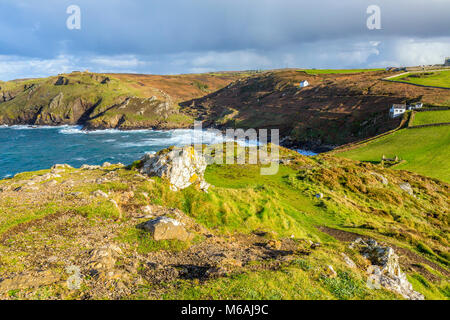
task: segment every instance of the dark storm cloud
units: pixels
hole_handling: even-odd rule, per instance
[[[396,43],[402,39],[414,39],[421,42],[436,39],[446,44],[448,40],[450,27],[450,1],[444,0],[340,0],[305,1],[301,0],[155,0],[148,1],[119,0],[44,0],[36,1],[14,0],[2,0],[0,7],[0,55],[5,59],[24,61],[25,57],[57,66],[67,60],[66,67],[85,66],[98,70],[108,62],[117,64],[108,67],[118,71],[130,69],[139,72],[186,72],[197,70],[243,67],[279,67],[301,62],[302,66],[357,66],[364,63],[371,63],[371,55],[377,56],[379,61],[398,63]],[[382,30],[369,30],[366,26],[366,10],[369,5],[377,5],[381,8]],[[66,25],[66,8],[73,4],[81,6],[81,30],[67,30]],[[327,57],[327,61],[319,60],[320,54]],[[331,56],[329,50],[334,50],[335,58]],[[0,74],[6,74],[6,70],[0,70]],[[375,45],[369,41],[382,43]],[[430,61],[429,57],[421,60]]]

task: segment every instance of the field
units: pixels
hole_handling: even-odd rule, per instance
[[[319,74],[342,74],[359,73],[366,72],[381,71],[385,69],[309,69],[305,70],[300,70],[312,75]]]
[[[395,169],[403,169],[415,172],[450,183],[450,169],[448,165],[448,156],[450,153],[450,129],[446,126],[440,127],[431,127],[412,129],[404,129],[371,142],[359,148],[337,154],[337,156],[357,160],[379,163],[383,155],[389,158],[397,156],[404,162],[396,166]],[[419,116],[419,123],[426,121]],[[416,116],[421,114],[417,112]]]
[[[437,111],[421,112],[416,112],[414,115],[414,119],[412,124],[413,126],[430,124],[441,123],[450,123],[450,110],[445,110],[441,111]]]
[[[450,71],[441,71],[437,72],[413,73],[389,79],[391,80],[414,84],[429,86],[443,87],[450,88]]]

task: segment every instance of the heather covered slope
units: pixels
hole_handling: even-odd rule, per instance
[[[209,165],[204,177],[212,186],[207,194],[194,185],[180,191],[172,191],[167,180],[142,175],[138,170],[142,164],[138,161],[128,168],[118,165],[77,169],[60,166],[50,170],[20,174],[11,179],[0,181],[0,297],[8,299],[124,299],[353,299],[403,299],[400,295],[382,288],[374,289],[367,286],[367,261],[357,249],[348,244],[359,236],[374,238],[394,248],[402,268],[414,289],[429,299],[449,299],[448,245],[449,184],[407,172],[384,169],[374,165],[336,158],[326,155],[307,158],[286,149],[281,149],[282,164],[277,175],[260,176],[260,165]],[[194,237],[187,241],[172,240],[154,241],[145,230],[137,228],[140,224],[161,215],[185,221]],[[79,267],[82,280],[80,289],[70,290],[66,282],[73,273],[73,266]]]
[[[182,111],[203,120],[210,125],[221,127],[258,128],[280,128],[283,137],[288,137],[284,145],[293,145],[319,149],[332,145],[339,145],[373,136],[385,132],[398,126],[401,119],[389,119],[388,112],[391,104],[420,101],[429,106],[450,106],[450,91],[442,89],[423,88],[400,83],[387,82],[380,80],[391,74],[383,71],[371,71],[356,73],[328,73],[310,74],[311,72],[292,70],[282,70],[267,72],[236,81],[223,89],[199,99],[195,99],[181,104]],[[297,84],[306,79],[310,86],[300,89]]]

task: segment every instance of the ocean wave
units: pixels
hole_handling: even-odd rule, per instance
[[[33,125],[12,125],[10,126],[6,125],[4,126],[0,126],[3,128],[7,128],[15,130],[40,130],[49,129],[58,130],[62,129],[71,128],[75,126],[68,125],[52,126],[45,125],[45,126],[41,125],[37,126]]]
[[[82,126],[69,126],[59,130],[59,133],[64,134],[82,134],[85,132],[82,130]]]

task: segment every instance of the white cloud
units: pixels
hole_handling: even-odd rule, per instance
[[[412,39],[405,39],[401,41],[397,40],[395,45],[393,47],[393,55],[395,59],[403,65],[421,65],[440,64],[444,62],[444,58],[450,56],[450,38],[443,38],[441,39],[420,40]]]
[[[0,79],[9,80],[17,78],[27,78],[54,75],[60,73],[69,72],[76,69],[77,62],[75,58],[63,55],[58,56],[53,59],[41,59],[25,57],[12,56],[0,55]]]
[[[120,55],[118,56],[100,56],[89,59],[89,62],[96,65],[105,66],[109,68],[133,68],[141,66],[148,64],[148,62],[141,61],[134,55]]]
[[[352,68],[396,66],[407,66],[442,63],[445,56],[450,56],[450,38],[417,39],[389,37],[385,38],[380,37],[376,39],[336,39],[332,41],[321,41],[301,43],[294,45],[276,47],[270,50],[245,50],[223,51],[189,52],[161,55],[91,55],[87,56],[59,55],[52,59],[41,59],[17,56],[0,55],[0,80],[8,80],[16,78],[39,77],[87,69],[93,72],[110,73],[116,72],[133,73],[156,73],[161,74],[198,73],[224,70],[268,69],[289,67],[306,68]]]

